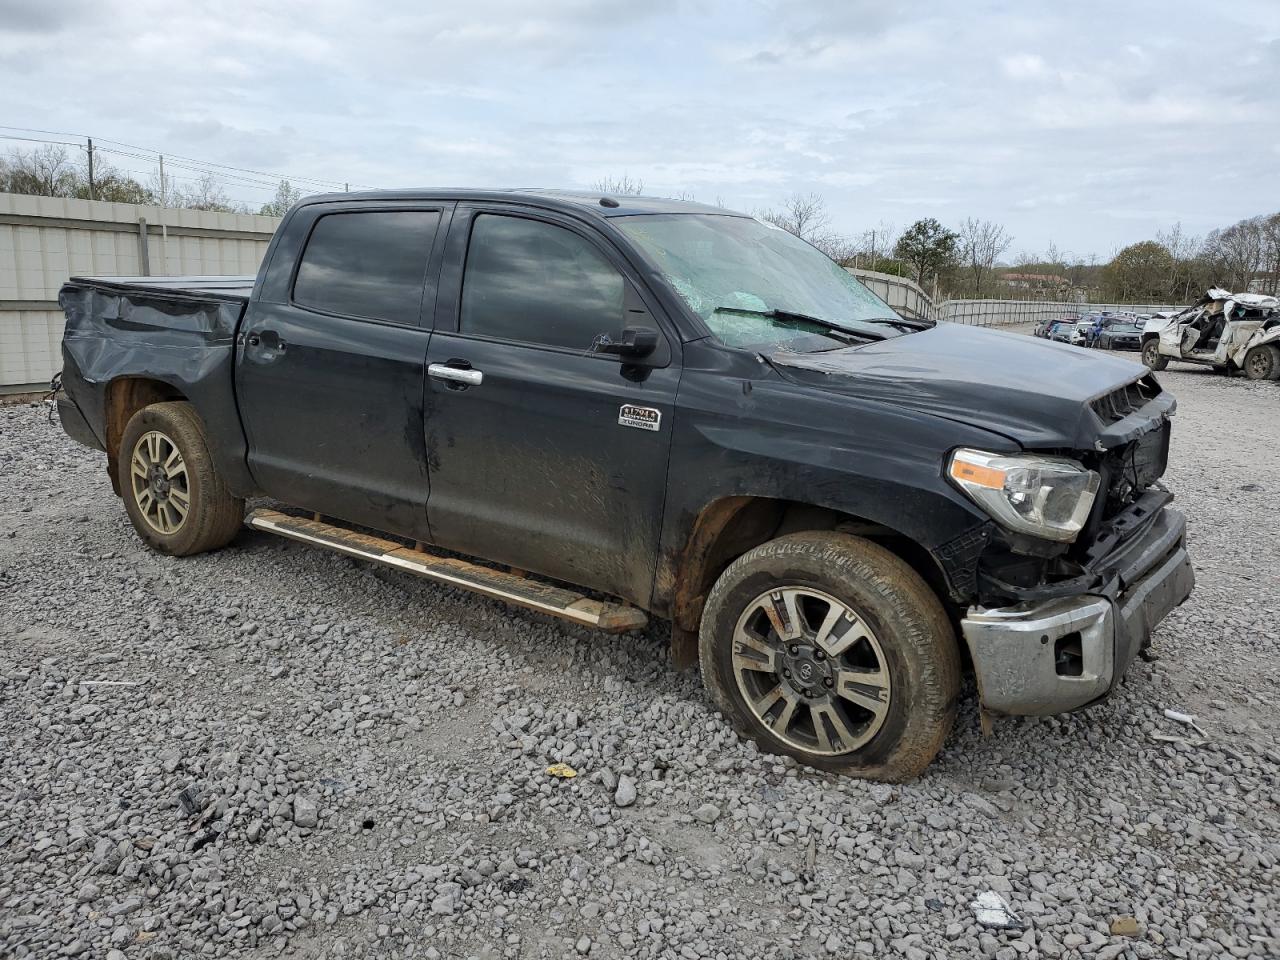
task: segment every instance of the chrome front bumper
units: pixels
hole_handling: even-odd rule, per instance
[[[1185,547],[1185,520],[1177,511],[1167,510],[1142,543],[1133,569],[1118,571],[1114,581],[1114,595],[1091,594],[1020,603],[998,608],[971,607],[960,624],[974,664],[982,705],[989,712],[1020,715],[1047,715],[1073,710],[1103,698],[1114,688],[1140,650],[1145,647],[1155,626],[1190,595],[1195,579]]]

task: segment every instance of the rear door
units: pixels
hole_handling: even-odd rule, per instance
[[[449,238],[427,380],[426,428],[431,480],[429,515],[435,542],[454,550],[591,587],[647,606],[651,594],[664,499],[674,400],[679,377],[678,342],[630,267],[603,234],[566,216],[508,205],[459,204]],[[649,326],[659,332],[659,348],[642,366],[591,351],[598,336],[620,337],[624,326]]]
[[[434,306],[435,284],[430,276],[449,211],[447,204],[359,203],[306,206],[295,215],[309,218],[309,223],[289,223],[294,236],[305,236],[289,282],[266,300],[254,301],[240,332],[236,373],[240,409],[249,443],[248,463],[255,480],[267,494],[292,504],[385,531],[427,539],[426,506],[429,484],[423,430],[423,392],[429,328],[421,319]]]

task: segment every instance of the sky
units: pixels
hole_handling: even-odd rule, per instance
[[[229,166],[368,186],[589,187],[602,178],[629,175],[654,195],[687,195],[749,212],[778,207],[790,194],[820,194],[837,232],[854,237],[881,224],[898,230],[926,215],[953,226],[968,216],[1002,222],[1014,239],[1005,259],[1054,246],[1075,259],[1100,258],[1179,222],[1192,235],[1280,208],[1280,0],[1227,0],[952,2],[869,0],[682,2],[674,0],[486,0],[361,4],[331,0],[183,3],[176,0],[0,0],[0,125],[92,136]],[[256,207],[272,193],[260,184],[226,179],[225,192]],[[106,155],[118,167],[149,173],[149,160]],[[31,145],[0,139],[0,150]]]

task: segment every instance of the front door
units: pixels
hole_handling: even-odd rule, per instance
[[[426,506],[429,482],[422,426],[422,405],[429,324],[421,323],[425,289],[429,308],[434,305],[434,285],[425,282],[443,213],[440,209],[318,205],[301,211],[313,219],[293,280],[278,302],[253,302],[240,334],[237,391],[249,445],[248,464],[257,483],[268,495],[294,505],[381,530],[427,540]]]
[[[664,499],[679,355],[629,267],[603,236],[571,219],[541,212],[459,205],[449,236],[436,329],[430,345],[425,416],[431,488],[428,510],[434,541],[447,548],[600,590],[647,606],[651,594]],[[599,337],[618,339],[625,326],[649,326],[659,331],[659,348],[642,363],[632,364],[592,350]]]

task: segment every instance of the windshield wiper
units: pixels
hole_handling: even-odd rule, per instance
[[[822,328],[826,332],[837,335],[833,339],[842,339],[851,342],[877,341],[888,339],[885,335],[873,330],[855,330],[837,322],[793,311],[775,309],[767,310],[757,310],[725,306],[714,308],[713,314],[720,313],[736,314],[766,318],[771,320],[790,321],[815,325]]]
[[[936,321],[928,320],[897,317],[885,318],[870,318],[860,321],[861,322],[894,326],[909,330],[921,330],[930,329],[936,326]]]

